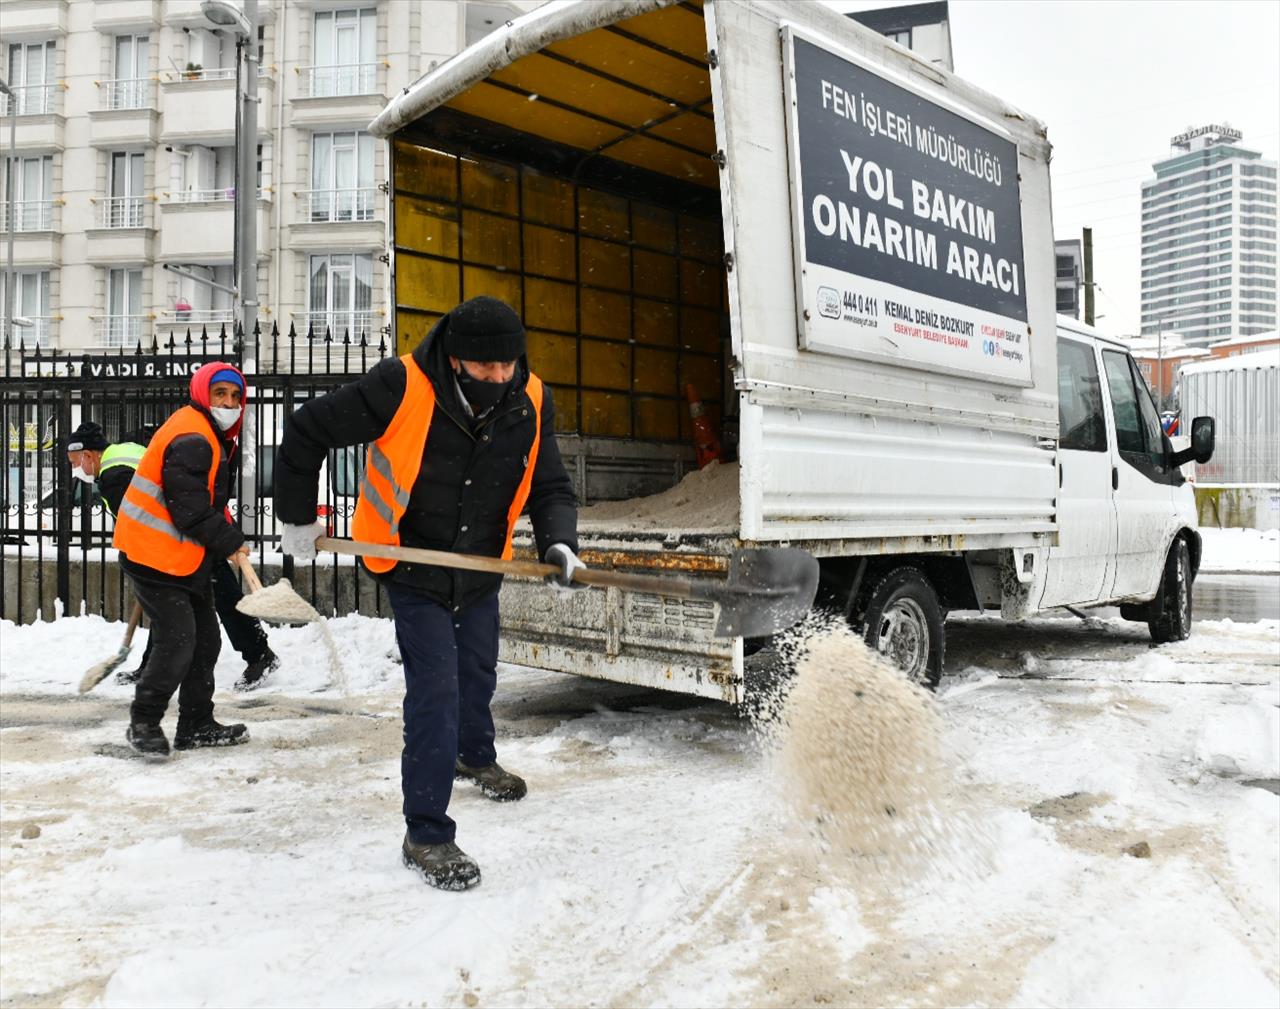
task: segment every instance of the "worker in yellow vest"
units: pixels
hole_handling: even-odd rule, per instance
[[[471,298],[440,319],[412,354],[382,361],[357,381],[305,404],[287,421],[275,464],[275,505],[283,526],[282,549],[299,560],[312,560],[323,526],[315,521],[319,470],[328,453],[338,447],[370,443],[352,530],[356,540],[509,558],[515,522],[527,505],[539,556],[560,567],[557,583],[570,588],[577,559],[577,501],[555,440],[553,398],[527,364],[524,327],[514,310],[495,298]],[[499,631],[498,596],[501,576],[365,557],[363,565],[381,581],[390,599],[406,680],[402,782],[407,830],[402,846],[403,861],[434,887],[461,891],[480,882],[480,868],[455,843],[455,824],[446,813],[455,777],[474,782],[495,801],[516,801],[526,794],[526,782],[497,764],[490,702],[495,689]]]
[[[213,719],[214,667],[222,644],[211,582],[211,569],[238,552],[248,553],[244,537],[227,512],[237,440],[243,418],[246,390],[244,376],[231,364],[212,362],[197,369],[190,382],[190,403],[171,415],[151,439],[119,505],[113,543],[151,625],[152,648],[137,681],[127,738],[135,750],[150,758],[168,757],[170,746],[160,724],[173,693],[179,693],[179,714],[173,743],[176,749],[231,745],[249,741],[245,725],[221,725]]]

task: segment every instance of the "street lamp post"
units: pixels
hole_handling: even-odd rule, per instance
[[[14,265],[16,207],[14,189],[16,174],[16,134],[17,98],[6,80],[0,80],[0,92],[7,96],[9,105],[10,131],[9,153],[6,169],[7,225],[7,261],[6,265],[4,310],[5,326],[5,348],[13,348],[15,270]]]

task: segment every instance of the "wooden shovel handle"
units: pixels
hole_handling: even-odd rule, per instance
[[[126,629],[126,633],[124,637],[123,646],[127,648],[131,647],[133,637],[142,617],[143,610],[140,602],[135,600]]]
[[[263,586],[246,554],[238,553],[232,555],[233,562],[240,570],[243,575],[250,594],[260,591]]]

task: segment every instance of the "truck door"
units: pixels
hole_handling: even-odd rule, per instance
[[[1163,437],[1157,412],[1146,383],[1126,352],[1107,349],[1102,354],[1113,420],[1114,438],[1111,455],[1118,538],[1115,578],[1109,596],[1113,598],[1149,598],[1154,595],[1165,560],[1164,555],[1174,517],[1172,491],[1173,475],[1168,471]]]
[[[1064,337],[1058,339],[1059,466],[1057,503],[1058,543],[1050,549],[1041,608],[1093,602],[1103,598],[1113,576],[1117,539],[1117,522],[1111,478],[1112,464],[1096,349],[1092,342]]]

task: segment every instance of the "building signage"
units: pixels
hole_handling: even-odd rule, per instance
[[[125,379],[147,379],[188,378],[204,364],[223,359],[215,355],[159,355],[100,356],[84,356],[80,372],[82,378]]]
[[[1008,138],[786,28],[785,50],[800,341],[807,350],[864,358],[884,359],[923,369],[979,376],[1008,384],[1031,385],[1017,147]]]
[[[1231,141],[1237,141],[1242,140],[1243,135],[1241,131],[1223,125],[1210,125],[1189,130],[1172,138],[1170,146],[1186,146],[1192,139],[1209,134],[1216,134],[1220,140]]]

